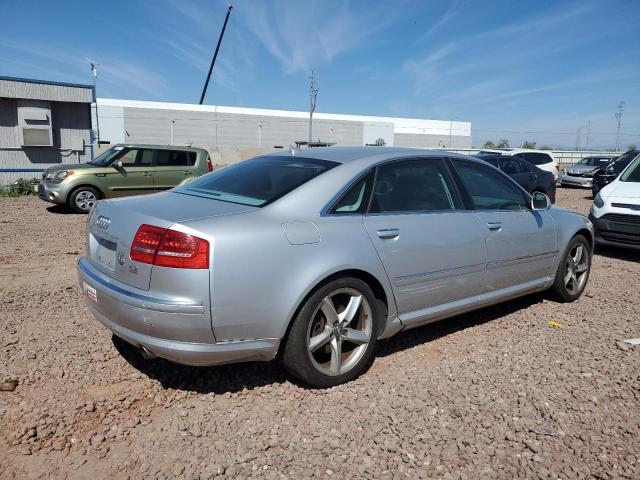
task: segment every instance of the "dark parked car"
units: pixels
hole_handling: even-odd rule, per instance
[[[477,157],[494,166],[512,178],[532,195],[535,191],[545,193],[555,204],[556,182],[553,174],[543,170],[523,159],[517,156],[495,155],[490,155],[484,154]]]
[[[596,172],[593,178],[592,191],[594,197],[602,188],[612,182],[629,164],[633,160],[640,154],[640,150],[630,150],[614,159],[605,167]]]

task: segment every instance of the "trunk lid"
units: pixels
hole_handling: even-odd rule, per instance
[[[128,285],[145,290],[150,288],[153,265],[134,261],[129,257],[131,244],[138,229],[143,223],[164,228],[191,220],[255,211],[256,207],[235,204],[170,192],[158,194],[114,200],[99,201],[89,217],[87,227],[87,255],[91,263],[105,274]]]

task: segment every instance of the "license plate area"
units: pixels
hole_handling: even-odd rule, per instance
[[[97,235],[91,233],[89,238],[90,238],[89,246],[91,258],[104,267],[112,271],[115,271],[117,243]]]

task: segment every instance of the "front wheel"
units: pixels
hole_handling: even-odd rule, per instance
[[[68,202],[70,207],[76,211],[82,213],[88,213],[96,202],[101,198],[100,192],[93,187],[87,186],[77,187],[70,195]]]
[[[363,280],[348,277],[332,281],[321,287],[308,298],[295,319],[285,345],[283,357],[284,366],[293,375],[312,387],[324,388],[347,382],[355,378],[365,370],[372,359],[382,312],[370,287]]]
[[[585,237],[581,235],[576,235],[569,243],[564,253],[557,270],[555,281],[551,289],[556,299],[562,302],[572,302],[578,299],[581,295],[586,285],[589,276],[591,264],[591,251],[589,243]]]

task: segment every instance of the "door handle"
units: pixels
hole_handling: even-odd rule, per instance
[[[399,229],[397,228],[390,228],[386,229],[381,229],[376,232],[379,238],[384,239],[391,239],[398,238],[399,236]]]
[[[193,173],[189,171],[187,171],[182,172],[186,175],[190,175]]]
[[[147,177],[151,177],[153,174],[149,172],[145,172],[144,171],[143,176]]]
[[[490,231],[500,231],[502,228],[502,223],[500,222],[488,222],[487,225]]]

